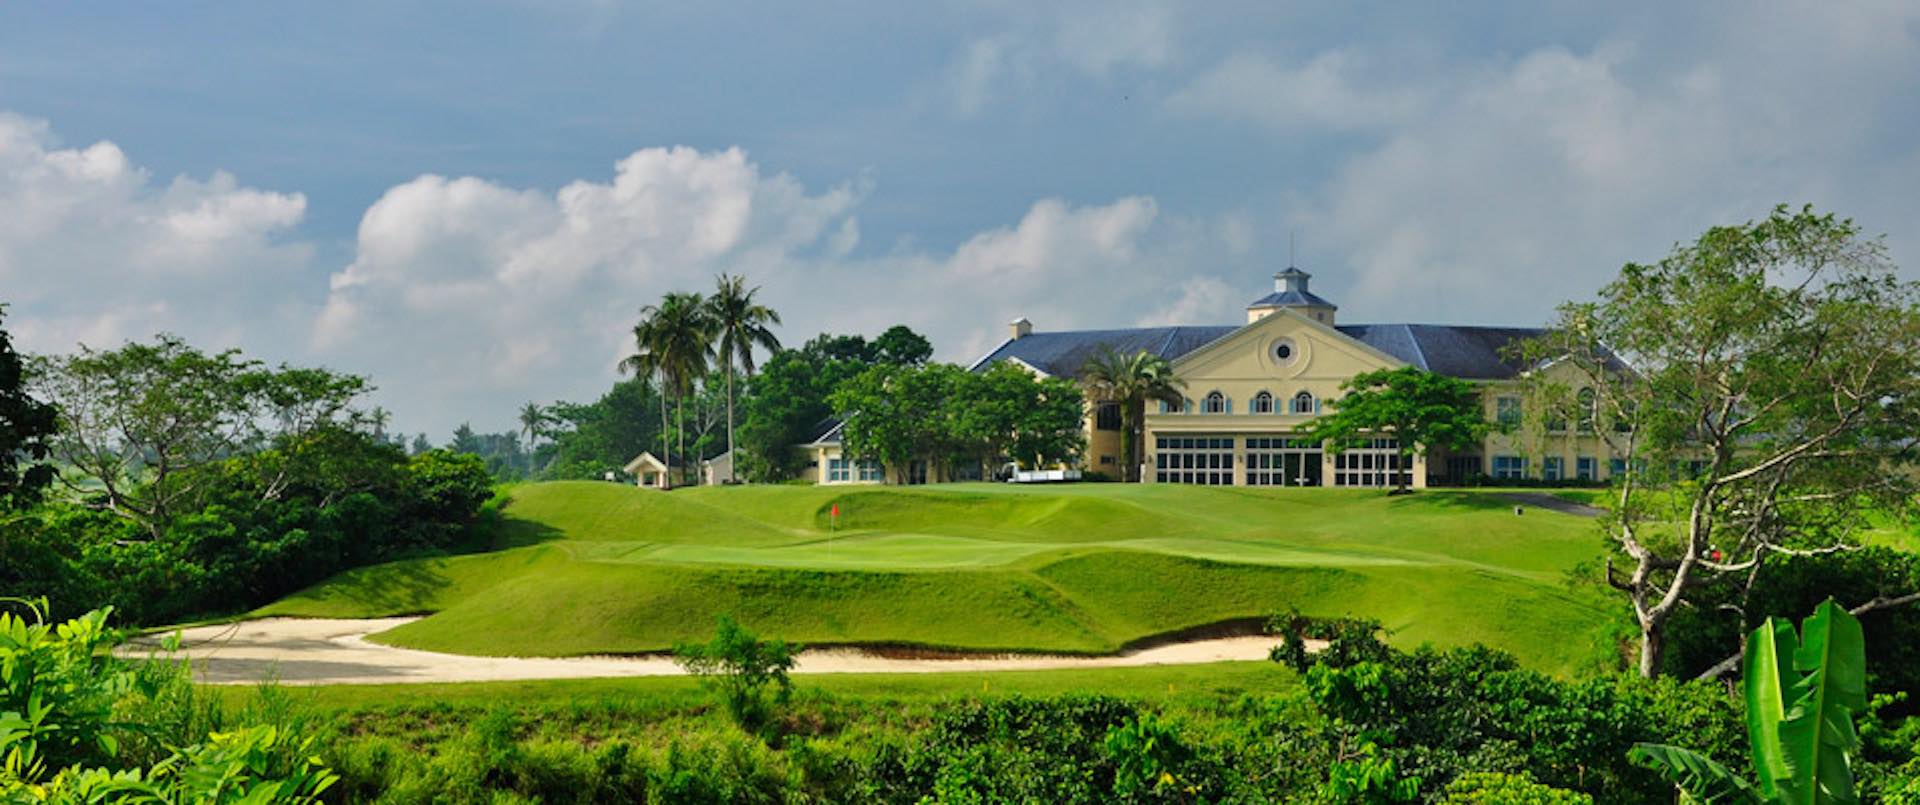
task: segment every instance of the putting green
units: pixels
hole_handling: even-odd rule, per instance
[[[1515,517],[1511,501],[1486,493],[1438,490],[1397,497],[1357,490],[1237,489],[1096,484],[1045,487],[975,484],[912,488],[742,487],[652,491],[591,481],[521,485],[512,493],[502,551],[401,562],[353,571],[260,610],[258,614],[349,618],[432,612],[431,616],[374,639],[415,648],[504,656],[654,651],[708,634],[715,614],[728,613],[765,633],[808,643],[880,643],[987,650],[1109,652],[1147,636],[1293,609],[1317,616],[1357,615],[1382,619],[1401,645],[1488,643],[1545,670],[1566,672],[1604,653],[1608,603],[1566,590],[1566,571],[1597,554],[1599,543],[1590,520],[1540,510]]]

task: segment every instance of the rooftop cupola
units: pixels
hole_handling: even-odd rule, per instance
[[[1248,322],[1256,321],[1282,308],[1291,308],[1325,325],[1332,326],[1337,306],[1309,291],[1309,281],[1313,275],[1290,265],[1284,270],[1274,275],[1275,285],[1274,292],[1253,302],[1248,308]]]

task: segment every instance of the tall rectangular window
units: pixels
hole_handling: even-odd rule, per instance
[[[1617,478],[1626,474],[1626,462],[1622,459],[1615,458],[1609,460],[1609,478]]]
[[[1548,456],[1543,459],[1542,476],[1544,480],[1551,481],[1561,480],[1563,475],[1563,458],[1559,456]]]
[[[1517,426],[1521,423],[1522,411],[1522,403],[1521,398],[1514,396],[1501,396],[1496,399],[1496,421],[1503,426]]]
[[[1095,429],[1106,431],[1119,431],[1122,426],[1120,404],[1113,402],[1102,402],[1097,404],[1095,416]]]
[[[1597,462],[1595,458],[1590,456],[1578,456],[1576,460],[1576,479],[1584,481],[1591,481],[1597,478]]]

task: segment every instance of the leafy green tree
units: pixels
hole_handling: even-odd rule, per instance
[[[56,433],[57,413],[53,407],[28,395],[24,360],[14,351],[9,333],[0,328],[0,512],[22,508],[33,503],[54,478],[54,470],[46,461],[52,455],[50,444]],[[4,319],[5,307],[0,305],[0,322]]]
[[[322,428],[365,425],[365,415],[352,406],[369,388],[364,378],[317,369],[281,366],[273,370],[232,350],[208,354],[175,337],[163,335],[150,344],[130,343],[117,350],[98,351],[83,347],[79,354],[40,360],[35,382],[60,411],[61,432],[52,445],[54,455],[75,472],[60,476],[75,494],[140,525],[152,539],[161,537],[178,512],[193,509],[203,488],[194,481],[197,470],[282,437],[297,437]]]
[[[727,615],[717,617],[717,630],[712,640],[703,644],[681,643],[674,648],[675,661],[689,672],[701,678],[703,683],[718,690],[729,714],[745,729],[756,730],[766,723],[773,705],[785,703],[791,692],[789,673],[795,664],[794,655],[799,649],[779,640],[763,640]],[[773,688],[772,701],[766,697],[769,685]]]
[[[922,366],[932,359],[933,348],[929,340],[904,325],[895,325],[885,331],[871,342],[868,358],[871,362],[908,366]]]
[[[750,377],[755,371],[754,348],[759,347],[772,352],[780,350],[780,344],[768,326],[781,323],[778,313],[753,301],[758,288],[747,289],[744,278],[722,274],[718,279],[716,291],[707,301],[708,313],[717,336],[717,348],[725,376],[727,449],[732,452],[735,447],[734,386],[736,361],[743,372]]]
[[[1058,462],[1077,462],[1084,448],[1083,417],[1085,398],[1075,383],[1055,378],[1040,378],[1012,363],[1000,362],[983,372],[958,376],[949,406],[953,431],[948,437],[985,466],[1007,457],[1041,466]]]
[[[606,471],[618,469],[634,456],[637,447],[663,440],[667,422],[655,407],[664,408],[664,398],[646,378],[621,380],[594,402],[585,404],[559,402],[549,408],[555,428],[552,434],[554,455],[547,474],[553,477],[591,479],[601,478]]]
[[[1714,228],[1654,264],[1628,264],[1594,301],[1563,304],[1548,336],[1528,347],[1527,357],[1571,366],[1575,386],[1593,393],[1599,427],[1593,429],[1628,470],[1615,478],[1609,529],[1618,552],[1609,558],[1604,580],[1628,597],[1641,633],[1638,669],[1644,676],[1659,673],[1668,622],[1712,576],[1749,574],[1773,556],[1844,549],[1877,513],[1907,510],[1920,487],[1920,337],[1920,284],[1900,281],[1879,240],[1863,238],[1853,222],[1781,207],[1764,220]],[[1628,562],[1626,573],[1613,572],[1615,558]]]
[[[890,469],[904,483],[908,464],[915,459],[946,467],[967,453],[953,421],[958,412],[953,402],[970,377],[966,371],[950,364],[931,364],[921,367],[875,364],[842,384],[829,398],[836,415],[845,422],[842,432],[846,452],[854,459],[877,462]]]
[[[1797,636],[1790,621],[1771,619],[1753,632],[1748,641],[1743,679],[1751,765],[1758,782],[1750,782],[1706,756],[1669,745],[1645,743],[1634,746],[1633,760],[1660,771],[1696,801],[1805,805],[1857,802],[1851,762],[1861,743],[1852,721],[1866,706],[1864,634],[1857,620],[1829,599],[1807,618]]]
[[[1484,417],[1479,390],[1470,382],[1409,366],[1361,373],[1343,383],[1344,396],[1330,403],[1332,412],[1316,418],[1307,430],[1308,439],[1323,440],[1332,453],[1389,434],[1396,440],[1402,473],[1396,473],[1396,493],[1406,493],[1415,456],[1435,448],[1462,449],[1479,445],[1491,427]]]
[[[1081,370],[1081,381],[1087,391],[1087,397],[1097,402],[1116,403],[1120,410],[1124,481],[1139,481],[1140,466],[1143,460],[1142,445],[1147,402],[1160,401],[1177,406],[1183,404],[1185,381],[1176,377],[1170,363],[1163,358],[1144,351],[1128,354],[1108,348],[1096,353]]]

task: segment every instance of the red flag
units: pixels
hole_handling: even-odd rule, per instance
[[[837,518],[839,514],[839,507],[837,503],[834,503],[831,508],[831,517]]]

